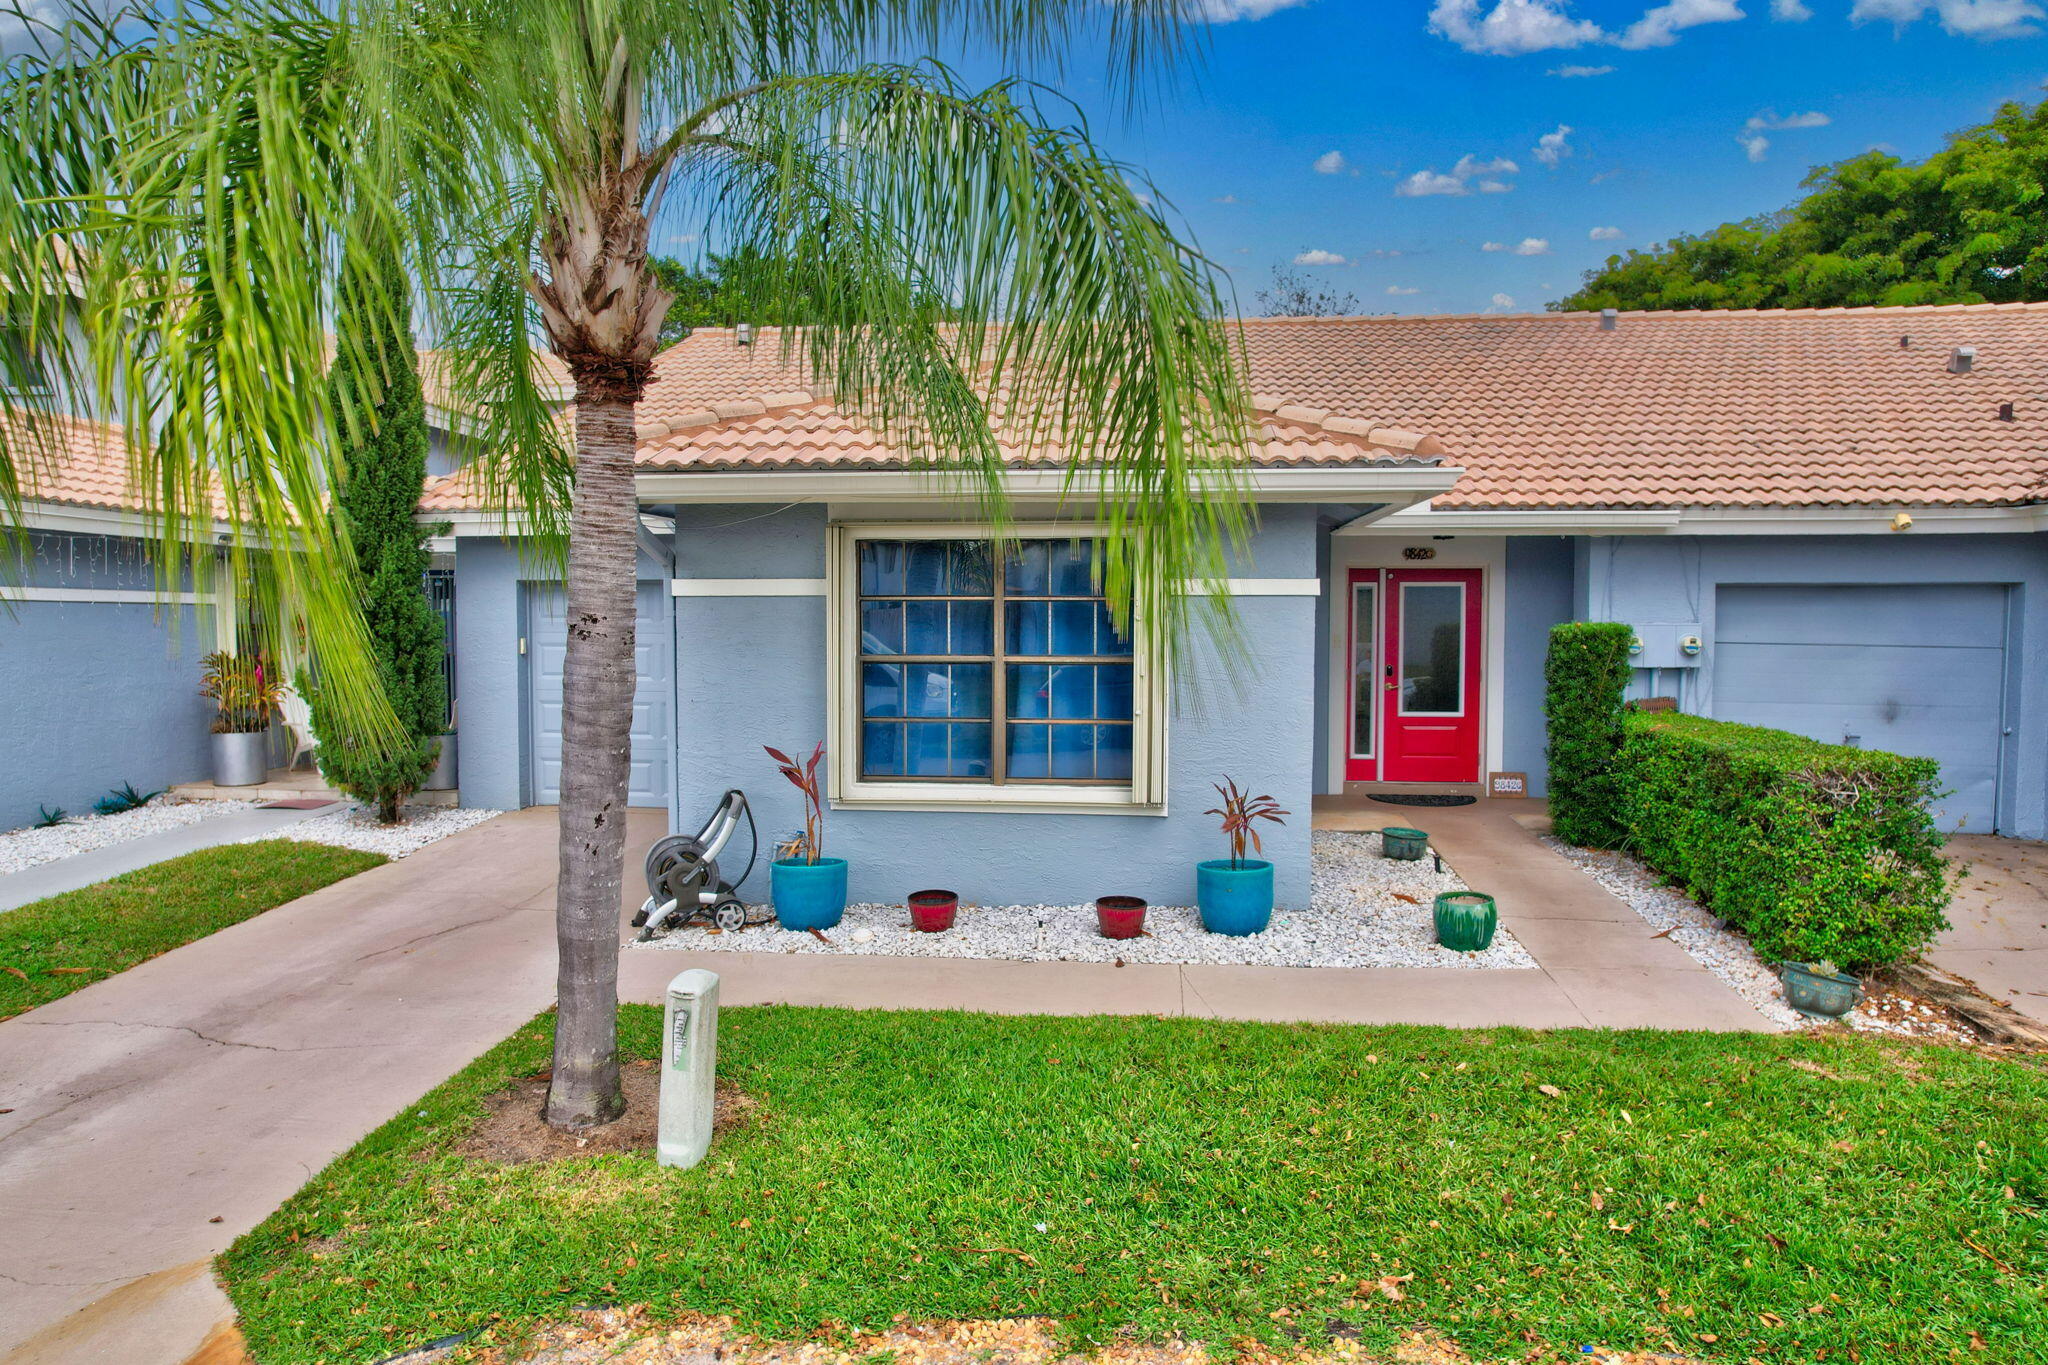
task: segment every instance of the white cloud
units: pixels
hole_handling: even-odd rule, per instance
[[[1304,4],[1308,0],[1197,0],[1187,7],[1189,17],[1204,19],[1214,23],[1226,23],[1241,19],[1255,21],[1281,10]]]
[[[1771,13],[1774,20],[1786,22],[1804,22],[1812,17],[1812,10],[1801,0],[1771,0]]]
[[[1389,285],[1385,292],[1391,296],[1410,296],[1417,295],[1423,292],[1420,287],[1415,287],[1396,285]]]
[[[1572,17],[1565,11],[1570,0],[1498,0],[1482,15],[1483,0],[1437,0],[1430,11],[1428,29],[1470,52],[1509,55],[1573,48],[1605,38],[1598,24]]]
[[[1438,195],[1463,196],[1476,189],[1481,193],[1508,193],[1514,186],[1500,177],[1516,175],[1520,168],[1512,159],[1502,156],[1483,161],[1471,154],[1462,155],[1448,173],[1437,172],[1433,167],[1413,173],[1398,184],[1394,193],[1402,197],[1418,197]]]
[[[1477,176],[1513,175],[1519,172],[1519,165],[1507,157],[1498,157],[1482,162],[1470,154],[1466,154],[1453,166],[1452,174],[1462,180]]]
[[[1515,301],[1513,297],[1505,293],[1495,293],[1491,299],[1491,307],[1486,311],[1503,311],[1514,308]]]
[[[1307,249],[1297,254],[1293,259],[1293,264],[1307,266],[1342,266],[1350,263],[1345,256],[1322,249]]]
[[[1567,138],[1573,130],[1570,125],[1560,124],[1555,131],[1539,136],[1537,146],[1531,150],[1538,161],[1551,168],[1557,167],[1562,160],[1573,154]]]
[[[1901,28],[1918,20],[1933,10],[1943,29],[1952,34],[1990,40],[2028,36],[2039,31],[2035,22],[2048,16],[2035,0],[1855,0],[1850,15],[1852,22],[1885,21]]]
[[[1701,25],[1734,21],[1746,17],[1737,0],[1670,0],[1651,9],[1612,41],[1626,49],[1641,49],[1675,44],[1678,31]]]
[[[1810,129],[1827,126],[1831,123],[1831,117],[1817,110],[1781,116],[1768,109],[1751,116],[1735,139],[1744,150],[1748,160],[1757,163],[1764,161],[1772,142],[1764,135],[1765,131]]]
[[[1398,184],[1394,193],[1403,197],[1421,197],[1439,195],[1466,195],[1469,191],[1464,181],[1453,175],[1442,174],[1433,170],[1422,170],[1414,173]]]
[[[1332,150],[1316,158],[1312,165],[1315,172],[1324,175],[1336,175],[1348,172],[1355,175],[1357,171],[1350,164],[1341,151]]]
[[[1550,254],[1550,245],[1547,239],[1528,237],[1516,244],[1510,245],[1504,242],[1490,241],[1482,243],[1481,250],[1488,253],[1505,253],[1521,256],[1537,256]]]
[[[1481,252],[1495,253],[1507,250],[1506,244],[1498,241],[1488,241],[1481,244]]]
[[[1240,202],[1237,196],[1233,194],[1228,193],[1212,198],[1210,202],[1221,205],[1234,205]]]
[[[1610,226],[1596,226],[1589,231],[1589,240],[1596,241],[1609,241],[1621,239],[1624,235],[1620,227]]]
[[[1773,110],[1764,110],[1745,121],[1745,128],[1750,131],[1796,129],[1807,129],[1829,126],[1832,120],[1830,116],[1819,111],[1811,111],[1780,116]]]
[[[1567,79],[1590,78],[1612,73],[1616,68],[1611,65],[1584,65],[1568,64],[1552,69],[1546,73],[1550,76]]]

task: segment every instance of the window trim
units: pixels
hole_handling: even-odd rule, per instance
[[[1166,672],[1146,618],[1133,616],[1132,780],[1127,784],[1033,782],[1002,785],[928,778],[898,781],[863,779],[852,756],[858,753],[861,697],[858,676],[860,654],[857,544],[865,540],[994,540],[997,533],[987,523],[875,522],[834,522],[827,527],[827,651],[828,751],[850,758],[831,763],[828,795],[833,807],[903,810],[1165,815],[1167,729]],[[1011,538],[1100,538],[1112,533],[1108,526],[1095,522],[1033,521],[1010,526]],[[991,744],[1001,742],[1001,718],[992,718]]]
[[[31,400],[52,398],[56,393],[56,382],[47,359],[35,356],[29,348],[35,339],[27,321],[11,315],[0,315],[0,334],[18,333],[22,339],[23,354],[32,361],[39,382],[31,386],[16,387],[0,372],[0,397],[9,400]],[[4,335],[0,335],[0,344],[7,344]]]

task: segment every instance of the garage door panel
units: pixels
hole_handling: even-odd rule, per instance
[[[1999,647],[2004,633],[2004,589],[1993,584],[1911,584],[1907,585],[1775,586],[1740,586],[1720,588],[1717,635],[1721,643],[1786,643],[1867,646],[1942,646],[1973,642]]]
[[[1839,587],[1771,586],[1721,588],[1718,594],[1713,690],[1715,714],[1725,719],[1778,728],[1836,744],[1851,736],[1861,747],[1934,758],[1941,764],[1941,784],[1952,791],[1933,807],[1942,828],[1989,832],[1994,828],[2002,736],[2004,589],[1995,584]]]
[[[636,689],[632,718],[628,802],[637,806],[666,806],[668,799],[667,747],[670,741],[666,633],[660,614],[665,601],[656,584],[642,584],[638,591],[635,648]],[[530,591],[531,769],[535,802],[549,805],[559,800],[561,773],[561,703],[566,646],[565,601],[560,587],[534,586]]]

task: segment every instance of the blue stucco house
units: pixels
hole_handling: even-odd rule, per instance
[[[1949,788],[1937,815],[1946,828],[2048,838],[2048,304],[1885,309],[1247,320],[1244,337],[1264,432],[1246,474],[1258,528],[1229,582],[1244,633],[1236,653],[1193,642],[1166,677],[1109,627],[1076,545],[1101,531],[1067,498],[1057,452],[1009,448],[1018,543],[999,547],[955,479],[914,468],[786,364],[774,334],[705,328],[663,355],[639,420],[643,536],[632,796],[692,830],[725,787],[745,787],[771,836],[798,823],[796,800],[760,749],[829,746],[829,844],[852,860],[854,898],[895,901],[917,886],[946,885],[982,903],[1067,903],[1114,891],[1185,904],[1196,861],[1219,851],[1210,783],[1228,774],[1295,812],[1267,837],[1283,905],[1308,898],[1309,812],[1316,798],[1385,790],[1542,795],[1541,679],[1548,628],[1567,619],[1620,620],[1636,627],[1638,695],[1673,697],[1681,709],[1940,759]],[[558,772],[562,604],[451,458],[428,484],[421,514],[448,523],[464,804],[509,807],[552,801]],[[19,659],[0,624],[0,674]]]

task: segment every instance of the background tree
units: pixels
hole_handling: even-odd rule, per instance
[[[417,791],[434,767],[446,721],[443,623],[426,595],[424,577],[430,563],[428,533],[414,518],[425,476],[428,441],[423,395],[411,333],[408,287],[389,256],[379,256],[383,268],[343,289],[335,362],[329,378],[334,410],[352,430],[340,463],[337,509],[364,583],[363,612],[384,695],[397,719],[401,734],[384,743],[354,736],[316,681],[311,692],[314,730],[322,742],[315,755],[322,773],[333,785],[376,809],[380,822],[396,823],[404,801]]]
[[[617,1118],[616,984],[632,698],[637,524],[634,420],[672,298],[648,262],[656,222],[773,261],[768,304],[807,310],[808,325],[781,333],[783,353],[910,458],[962,471],[1000,530],[1005,524],[1003,465],[989,402],[1003,393],[1012,435],[1067,450],[1075,492],[1109,528],[1101,569],[1108,599],[1146,608],[1165,650],[1203,607],[1227,613],[1226,548],[1246,527],[1237,463],[1250,429],[1240,347],[1211,263],[1186,246],[1137,171],[1102,154],[1074,109],[1018,79],[971,90],[935,61],[901,65],[900,54],[956,47],[1000,63],[1050,63],[1084,40],[1108,53],[1110,80],[1123,85],[1177,52],[1198,0],[505,0],[240,0],[216,6],[148,9],[109,27],[81,6],[69,46],[14,60],[0,89],[11,136],[0,140],[0,251],[9,290],[79,299],[93,353],[82,377],[123,411],[139,480],[189,535],[222,487],[257,531],[300,552],[277,557],[320,602],[315,627],[360,635],[350,548],[321,528],[335,422],[323,383],[333,278],[361,265],[359,242],[392,241],[432,334],[445,339],[451,397],[473,420],[483,485],[526,530],[562,548],[567,604],[557,910],[557,1018],[548,1121],[577,1129]],[[540,388],[532,350],[542,337],[576,384],[572,464]]]
[[[680,341],[697,327],[730,327],[745,321],[760,326],[803,325],[824,313],[816,300],[783,298],[779,283],[788,273],[781,264],[765,260],[757,248],[750,245],[730,254],[707,253],[705,264],[696,268],[669,256],[650,257],[649,269],[673,297],[657,343],[664,348]]]
[[[2048,298],[2048,217],[2042,212],[2048,189],[2048,104],[2007,104],[1988,123],[1953,134],[1944,149],[1915,164],[1876,150],[1809,173],[1804,198],[1779,213],[1736,223],[1610,259],[1585,275],[1581,289],[1550,306],[1553,310],[1766,308],[2007,302]]]
[[[1361,310],[1356,296],[1349,292],[1339,292],[1288,266],[1275,265],[1270,286],[1258,291],[1255,297],[1260,313],[1267,316],[1286,316],[1297,317],[1358,315]]]

